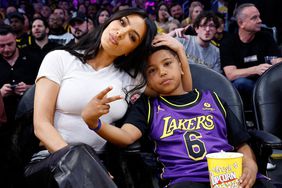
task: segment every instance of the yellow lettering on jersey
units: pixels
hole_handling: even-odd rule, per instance
[[[177,129],[182,130],[186,130],[186,128],[185,123],[189,120],[185,119],[179,119],[178,121],[178,125]]]
[[[214,127],[213,116],[211,115],[207,115],[206,117],[206,121],[203,126],[204,129],[208,130],[212,130]]]
[[[200,129],[200,125],[204,126],[205,122],[205,118],[206,120],[205,116],[198,116],[197,119],[197,123],[196,130]]]
[[[182,130],[186,131],[197,130],[201,129],[201,127],[206,130],[212,130],[214,127],[213,115],[208,115],[206,116],[200,116],[188,119],[174,119],[170,116],[163,118],[164,122],[163,133],[161,137],[159,138],[165,138],[170,136],[173,135],[174,131],[177,130]]]
[[[194,130],[195,129],[194,124],[195,121],[196,123],[196,118],[190,118],[192,119],[187,119],[188,125],[187,123],[186,130]]]
[[[173,130],[170,130],[168,126],[169,119],[171,118],[170,115],[169,117],[163,118],[164,122],[163,136],[162,134],[161,138],[162,138],[170,136],[173,134]]]

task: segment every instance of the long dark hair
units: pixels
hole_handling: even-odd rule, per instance
[[[103,32],[108,25],[113,21],[129,15],[137,14],[143,18],[147,27],[147,31],[143,40],[139,46],[126,56],[124,55],[117,57],[114,61],[114,65],[119,69],[128,73],[131,77],[135,78],[140,72],[142,73],[146,66],[145,60],[148,55],[148,50],[151,46],[152,41],[157,32],[155,24],[149,18],[147,14],[144,10],[137,8],[131,8],[119,11],[114,14],[103,24],[100,27],[96,28],[91,32],[86,35],[76,44],[72,46],[67,46],[65,49],[73,55],[80,59],[83,63],[95,57],[98,53],[101,42],[101,37]],[[77,51],[84,51],[83,55]]]
[[[110,16],[111,16],[111,12],[107,9],[106,8],[102,8],[100,9],[99,9],[94,18],[94,22],[95,28],[99,27],[100,26],[99,19],[100,14],[104,11],[107,11],[109,15]]]

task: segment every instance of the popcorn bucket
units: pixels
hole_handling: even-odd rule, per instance
[[[207,160],[208,164],[209,176],[211,188],[239,188],[239,178],[241,177],[242,173],[242,163],[243,155],[242,153],[234,152],[219,152],[217,153],[211,153],[206,155]]]

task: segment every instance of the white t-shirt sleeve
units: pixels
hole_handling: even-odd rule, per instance
[[[72,59],[69,59],[74,57],[67,52],[63,50],[56,50],[47,54],[43,60],[41,65],[37,76],[36,81],[37,82],[40,78],[45,77],[59,84],[60,85],[64,75],[67,68],[68,62],[72,62],[70,60]]]

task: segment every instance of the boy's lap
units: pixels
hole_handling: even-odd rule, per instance
[[[210,184],[208,183],[202,183],[186,181],[187,182],[182,182],[178,183],[168,186],[168,188],[199,188],[210,188]],[[257,179],[256,183],[254,184],[253,188],[278,188],[278,187],[274,185],[272,181],[267,179]]]

